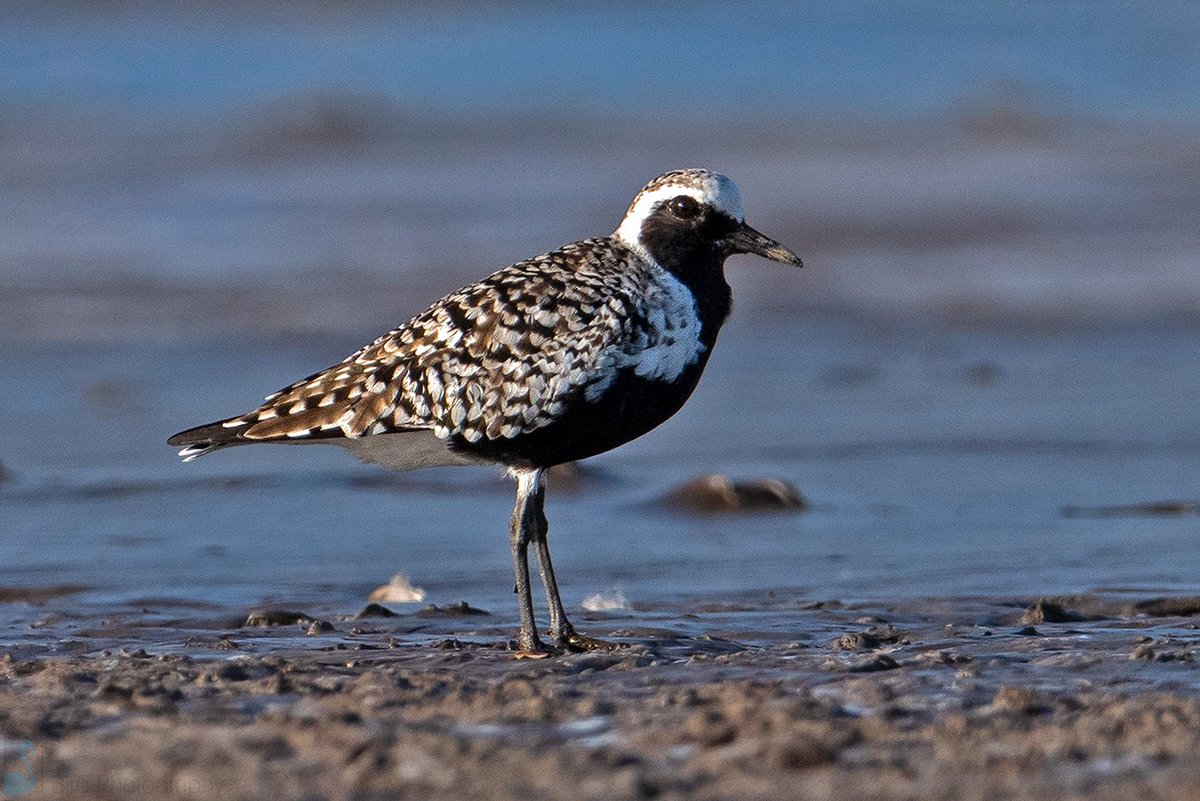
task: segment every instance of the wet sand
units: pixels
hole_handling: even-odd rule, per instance
[[[152,602],[79,624],[63,653],[16,648],[0,662],[0,719],[7,742],[34,742],[37,783],[29,798],[164,799],[229,798],[847,798],[1194,798],[1200,796],[1200,671],[1194,661],[1200,598],[1153,599],[1098,595],[1047,599],[941,598],[890,604],[845,604],[779,592],[693,600],[677,606],[578,616],[585,630],[623,643],[621,649],[515,661],[505,634],[509,616],[414,612],[384,618],[329,615],[328,626],[302,622],[269,627],[249,626],[205,610]]]

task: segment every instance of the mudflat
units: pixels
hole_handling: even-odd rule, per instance
[[[432,607],[388,617],[378,606],[352,616],[263,608],[239,622],[223,611],[150,601],[91,619],[81,612],[69,622],[37,604],[28,606],[30,625],[75,631],[55,644],[17,646],[0,661],[0,720],[7,753],[31,743],[35,784],[28,798],[158,799],[481,798],[495,799],[740,798],[1194,798],[1200,796],[1200,670],[1194,660],[1200,599],[1113,594],[1049,598],[944,598],[856,604],[814,600],[798,593],[772,592],[691,599],[672,606],[590,613],[576,622],[621,645],[613,650],[516,661],[505,633],[514,621],[468,605]]]

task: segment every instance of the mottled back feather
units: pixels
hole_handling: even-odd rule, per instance
[[[509,267],[452,294],[334,366],[270,395],[262,406],[246,414],[177,434],[169,442],[190,446],[180,454],[190,458],[217,447],[252,442],[320,440],[428,429],[443,441],[457,435],[468,442],[516,437],[553,422],[575,397],[593,399],[601,395],[620,369],[631,369],[644,378],[671,380],[704,352],[692,295],[673,277],[612,237],[582,241]]]

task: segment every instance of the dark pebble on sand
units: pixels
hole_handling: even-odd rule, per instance
[[[765,478],[735,481],[724,475],[716,474],[705,474],[696,476],[667,493],[663,500],[665,505],[691,513],[711,514],[775,510],[801,511],[809,505],[790,482],[777,478]]]
[[[281,626],[300,624],[311,624],[315,619],[302,612],[283,610],[257,610],[250,613],[243,625],[245,627],[258,627]]]
[[[334,631],[334,627],[328,620],[314,620],[307,630],[306,635],[313,636]]]

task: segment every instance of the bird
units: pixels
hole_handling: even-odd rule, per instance
[[[754,254],[786,265],[803,266],[797,254],[746,224],[742,194],[731,178],[706,169],[679,169],[660,174],[637,193],[613,234],[579,241],[507,267],[442,299],[335,365],[281,389],[252,411],[180,432],[167,439],[185,462],[226,447],[266,443],[323,443],[340,445],[364,461],[395,470],[442,466],[499,465],[516,481],[516,497],[509,528],[520,627],[516,655],[534,657],[613,646],[577,632],[566,616],[551,561],[544,503],[546,470],[608,451],[645,434],[675,414],[695,390],[733,301],[723,264],[733,254]],[[547,600],[549,625],[545,641],[536,628],[528,555],[532,545]]]

